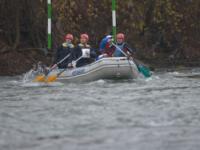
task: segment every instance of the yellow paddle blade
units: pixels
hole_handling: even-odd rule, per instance
[[[37,82],[44,82],[45,80],[45,75],[39,75],[32,81]]]
[[[57,79],[57,75],[51,75],[50,77],[49,75],[46,81],[47,82],[53,82]]]

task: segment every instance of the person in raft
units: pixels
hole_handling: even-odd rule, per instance
[[[134,47],[133,49],[129,47],[127,43],[125,41],[125,35],[122,33],[118,33],[116,37],[116,45],[114,44],[115,49],[112,55],[114,57],[118,57],[133,56],[135,54],[136,50]]]
[[[74,49],[72,52],[71,57],[71,64],[70,62],[69,67],[71,66],[75,67],[79,67],[84,66],[91,63],[95,61],[96,55],[95,51],[93,50],[92,49],[90,45],[88,44],[89,40],[89,38],[88,34],[85,33],[80,35],[80,42]]]
[[[71,34],[66,34],[66,36],[64,38],[65,42],[59,47],[58,48],[56,53],[56,57],[55,62],[56,63],[62,60],[63,58],[64,60],[59,64],[58,63],[58,67],[59,69],[63,69],[67,68],[68,64],[70,60],[70,58],[71,53],[73,52],[74,46],[72,43],[73,39],[73,35]],[[68,55],[69,55],[69,58],[68,56],[65,60],[64,58]]]
[[[99,56],[99,59],[103,57],[125,57],[125,53],[127,57],[128,56],[129,56],[134,54],[136,50],[137,49],[131,49],[125,41],[125,35],[122,33],[118,33],[116,37],[117,38],[116,40],[116,44],[114,44],[113,40],[111,35],[107,35],[106,37],[101,40],[100,45],[100,51],[102,55]]]
[[[98,59],[102,58],[103,57],[112,57],[113,51],[114,53],[115,48],[112,44],[113,40],[111,35],[108,35],[106,36],[101,40],[99,50],[101,54],[102,55],[99,55]]]

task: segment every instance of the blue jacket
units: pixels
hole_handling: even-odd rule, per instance
[[[136,49],[134,48],[130,48],[130,46],[126,43],[124,42],[120,44],[118,43],[115,45],[118,47],[115,47],[115,50],[113,54],[114,57],[125,57],[123,53],[122,54],[121,50],[125,53],[127,54],[128,51],[130,54],[134,54],[135,51],[136,53]]]
[[[113,38],[112,37],[111,35],[108,35],[102,39],[100,43],[100,51],[103,51],[105,49],[107,42],[108,44],[109,39]]]

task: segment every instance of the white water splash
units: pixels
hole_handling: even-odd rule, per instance
[[[19,86],[26,87],[57,87],[65,85],[63,84],[65,83],[56,82],[52,82],[48,83],[44,82],[34,82],[30,81],[32,82],[24,82]]]
[[[23,75],[22,81],[20,82],[20,86],[25,87],[46,87],[50,86],[48,87],[52,86],[50,87],[55,86],[61,86],[65,84],[58,82],[48,82],[50,83],[42,82],[35,82],[33,81],[35,78],[36,77],[33,71],[34,70],[31,70],[29,71]]]
[[[30,82],[34,79],[35,75],[34,75],[32,70],[28,71],[28,72],[24,74],[22,81],[24,83]]]
[[[180,73],[176,71],[172,72],[167,73],[170,75],[179,75]]]

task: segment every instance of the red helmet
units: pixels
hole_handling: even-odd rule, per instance
[[[69,39],[72,40],[73,40],[73,35],[72,34],[68,34],[65,36],[65,40]]]
[[[82,34],[81,33],[80,38],[85,38],[88,42],[89,38],[88,34]]]
[[[125,35],[122,33],[118,33],[117,35],[117,39],[123,39],[124,40],[125,39]]]

